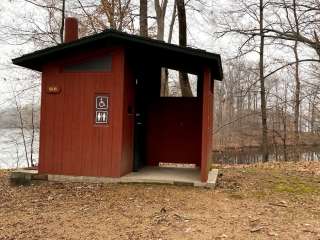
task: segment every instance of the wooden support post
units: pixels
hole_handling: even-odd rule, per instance
[[[212,145],[213,123],[213,91],[214,85],[211,75],[211,71],[207,66],[204,70],[202,88],[202,147],[201,152],[202,150],[201,157],[201,181],[206,182],[208,178],[208,173],[211,167],[212,157]]]

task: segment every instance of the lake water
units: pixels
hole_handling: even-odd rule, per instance
[[[26,167],[27,165],[25,150],[23,142],[22,133],[21,135],[20,129],[0,129],[0,168],[5,169],[21,167]],[[38,160],[39,142],[39,131],[37,130],[35,134],[34,145],[34,154],[33,152],[35,162],[39,161]],[[30,159],[30,155],[31,149],[30,147],[31,143],[31,130],[25,130],[27,150]]]
[[[0,168],[5,169],[21,167],[26,167],[27,165],[23,141],[20,129],[0,129]],[[252,164],[262,162],[262,156],[261,151],[257,148],[246,148],[239,151],[234,151],[230,150],[222,152],[214,152],[213,157],[214,163],[231,164]],[[288,147],[287,152],[288,160],[297,160],[320,161],[320,145],[315,147],[302,147],[298,148],[298,157],[293,153],[297,148],[292,148]],[[284,152],[281,147],[271,149],[269,157],[269,160],[284,161]],[[34,159],[36,163],[38,161],[39,141],[39,131],[37,130],[35,135],[34,148]],[[27,153],[30,157],[31,130],[26,130]]]

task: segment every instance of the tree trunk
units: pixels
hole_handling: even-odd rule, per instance
[[[179,29],[179,45],[184,47],[187,46],[187,36],[186,29],[187,31],[186,18],[186,13],[184,0],[176,0],[178,13]]]
[[[65,18],[65,0],[62,0],[61,18],[60,36],[60,42],[63,43],[64,41],[64,28],[65,26],[64,27],[65,22],[64,24]]]
[[[300,139],[299,132],[299,124],[300,104],[300,86],[299,65],[298,44],[298,40],[296,40],[293,48],[295,59],[295,86],[294,107],[294,145],[297,146],[299,145],[299,137]],[[296,28],[297,33],[299,34],[299,23],[297,15],[296,6],[296,0],[293,0],[293,10]],[[297,148],[295,148],[295,156],[293,157],[297,158],[298,155]],[[299,159],[295,159],[293,160],[297,160]]]
[[[282,115],[283,127],[283,145],[284,161],[288,161],[287,150],[287,91],[288,85],[286,82],[285,91],[285,97],[284,110],[282,111],[283,117]]]
[[[168,43],[171,43],[172,39],[173,31],[176,18],[176,13],[177,9],[176,4],[177,6],[177,0],[175,0],[174,3],[174,8],[172,14],[170,25],[169,30]]]
[[[26,135],[24,129],[25,131],[24,120],[22,114],[22,110],[21,105],[18,101],[18,96],[14,90],[13,87],[11,87],[14,98],[15,107],[18,115],[19,125],[20,133],[23,141],[24,151],[25,156],[27,164],[27,167],[30,167],[30,164],[28,156],[27,144]]]
[[[311,127],[311,133],[313,134],[315,131],[315,106],[314,102],[315,98],[314,96],[312,103],[311,101],[311,125],[310,123]]]
[[[109,20],[111,30],[112,29],[116,29],[115,16],[115,8],[116,8],[115,4],[115,0],[111,0],[111,8]]]
[[[30,161],[31,167],[33,167],[35,166],[33,157],[34,149],[35,132],[35,118],[34,120],[35,114],[34,97],[34,91],[32,97],[32,98],[31,121],[32,132],[31,135],[30,152]]]
[[[163,0],[162,4],[160,6],[159,0],[155,0],[155,9],[156,13],[157,29],[157,39],[160,40],[164,40],[164,36],[165,20],[166,11],[168,0]]]
[[[265,41],[264,34],[264,26],[263,22],[264,16],[264,5],[263,0],[260,0],[260,48],[259,59],[260,57],[259,64],[259,79],[260,83],[261,105],[261,109],[262,131],[262,146],[263,160],[264,162],[268,161],[269,154],[268,147],[268,135],[267,120],[266,99],[265,81],[264,76],[264,39]]]
[[[188,77],[188,74],[185,72],[179,72],[179,80],[181,91],[181,95],[184,97],[193,97],[193,95],[190,84]]]
[[[187,46],[187,33],[186,14],[185,5],[184,0],[176,0],[178,13],[179,29],[179,45],[185,47]],[[188,74],[184,72],[179,72],[179,80],[181,91],[182,96],[187,97],[192,97],[193,95],[189,80],[188,78]]]
[[[159,0],[154,0],[156,14],[157,28],[157,39],[163,41],[164,39],[165,18],[165,17],[168,0],[163,0],[161,6]],[[162,68],[161,71],[161,87],[160,92],[161,96],[168,96],[168,81],[167,70],[164,68]]]
[[[141,36],[148,37],[148,0],[140,0],[140,33]]]

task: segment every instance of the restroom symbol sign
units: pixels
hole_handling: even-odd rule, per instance
[[[99,124],[104,124],[108,123],[108,112],[106,111],[96,111],[96,123]]]
[[[108,96],[96,96],[96,110],[107,110],[108,108]]]

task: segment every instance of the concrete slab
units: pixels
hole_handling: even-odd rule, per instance
[[[83,176],[79,176],[63,175],[57,175],[49,174],[48,176],[48,180],[50,181],[61,182],[65,182],[84,183],[119,183],[119,179],[121,178],[102,177]]]
[[[194,185],[194,183],[200,183],[200,170],[197,168],[184,168],[162,167],[146,167],[141,169],[137,172],[133,172],[120,178],[122,182],[140,182],[153,183],[174,184],[181,184]]]
[[[133,172],[119,178],[103,177],[76,176],[62,175],[54,175],[50,174],[46,175],[48,181],[52,181],[61,182],[72,182],[99,183],[154,183],[159,184],[182,185],[189,185],[199,187],[214,188],[216,183],[218,174],[218,170],[214,169],[209,172],[208,181],[204,183],[200,181],[200,168],[188,168],[166,167],[145,167],[136,172]],[[31,180],[45,180],[47,179],[38,179],[38,172],[35,170],[25,170],[21,169],[13,172],[11,176],[12,179],[22,179],[22,183],[24,180],[28,185]]]
[[[48,179],[47,175],[40,174],[39,175],[37,170],[25,169],[19,169],[12,171],[10,175],[10,181],[12,184],[19,185],[30,185],[32,180],[48,180]]]
[[[191,185],[197,187],[214,188],[216,184],[218,175],[218,169],[212,169],[209,173],[207,182],[200,182],[200,168],[186,168],[164,167],[145,167],[137,172],[133,172],[127,175],[120,178],[120,182],[126,182],[149,183],[173,184],[178,185]]]

